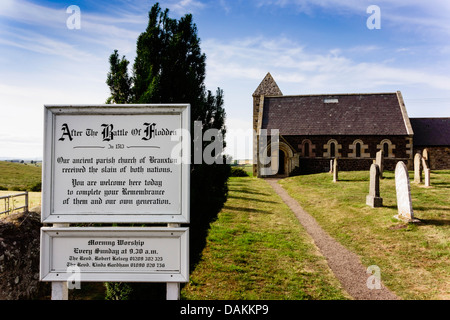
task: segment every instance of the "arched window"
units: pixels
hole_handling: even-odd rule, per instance
[[[384,144],[383,142],[383,151],[385,157],[386,155],[386,158],[389,154],[389,145],[386,141]]]
[[[396,149],[396,145],[392,143],[389,139],[384,139],[377,145],[377,149],[380,150],[382,150],[385,158],[395,158],[394,150]]]
[[[355,150],[356,152],[356,158],[360,158],[361,156],[361,143],[357,142],[356,144],[356,148],[355,146],[356,150]]]
[[[330,139],[327,143],[323,145],[323,151],[324,149],[323,157],[326,158],[338,158],[342,156],[340,151],[342,150],[342,145],[338,143],[338,141],[334,139]]]
[[[333,158],[336,156],[336,146],[334,142],[331,142],[330,145],[330,157]]]
[[[304,147],[304,157],[309,157],[310,155],[310,146],[308,142],[305,142]]]
[[[316,155],[315,151],[316,145],[311,142],[312,141],[308,139],[304,139],[299,146],[300,156],[306,158],[314,158]]]

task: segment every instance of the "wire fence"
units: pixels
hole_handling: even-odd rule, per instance
[[[0,214],[9,214],[15,211],[23,209],[25,213],[26,211],[27,213],[28,209],[29,197],[28,192],[23,192],[25,193],[13,194],[4,196],[0,196],[0,203],[1,205],[1,201],[4,201],[4,211],[0,212]],[[25,204],[22,206],[16,207],[16,199],[14,199],[18,197],[25,197]]]

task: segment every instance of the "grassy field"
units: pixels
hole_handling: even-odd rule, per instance
[[[230,190],[228,200],[223,210],[219,213],[218,218],[211,226],[202,259],[191,273],[190,282],[182,290],[182,299],[201,299],[259,300],[348,299],[329,269],[324,258],[318,252],[311,239],[290,210],[268,184],[264,180],[252,178],[231,178],[229,186]]]
[[[394,174],[390,172],[384,172],[385,179],[379,184],[384,207],[380,208],[371,208],[364,204],[369,187],[369,171],[366,172],[339,172],[339,183],[333,183],[331,175],[327,173],[294,177],[281,180],[280,184],[315,218],[328,233],[348,248],[359,255],[366,266],[377,265],[381,270],[382,281],[391,289],[404,299],[450,299],[450,171],[436,171],[431,173],[432,188],[427,188],[411,183],[411,192],[415,217],[422,221],[418,224],[405,224],[393,218],[397,213]],[[413,180],[413,172],[409,176]]]
[[[42,167],[33,164],[29,164],[13,163],[4,161],[0,161],[0,190],[7,190],[22,191],[26,190],[31,191],[33,187],[38,186],[41,182],[41,177]]]
[[[42,169],[40,165],[38,166],[31,164],[13,163],[4,161],[0,161],[0,197],[2,196],[20,193],[27,191],[34,190],[40,186],[41,180],[41,173]],[[31,208],[36,207],[41,205],[41,192],[29,192],[29,207]],[[10,200],[10,207],[19,207],[24,205],[25,197],[17,197]],[[5,200],[0,200],[0,211],[5,211]]]

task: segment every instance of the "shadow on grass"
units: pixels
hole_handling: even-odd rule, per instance
[[[420,219],[420,220],[422,224],[438,226],[450,226],[450,220],[446,220],[428,219]]]
[[[246,197],[242,197],[230,196],[229,194],[228,198],[231,199],[237,199],[247,201],[254,201],[268,203],[279,204],[279,202],[272,201],[268,200],[263,200],[254,198]]]
[[[260,213],[269,214],[273,214],[273,212],[266,210],[256,209],[241,207],[236,207],[225,205],[223,209],[230,210],[241,212],[247,212]]]
[[[271,195],[267,193],[257,192],[250,190],[243,190],[230,188],[229,191],[230,192],[249,193],[247,194],[256,195],[269,196]]]

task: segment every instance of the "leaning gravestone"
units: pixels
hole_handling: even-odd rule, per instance
[[[420,183],[422,182],[421,167],[422,157],[420,153],[416,153],[415,157],[414,158],[414,182],[416,183]]]
[[[336,157],[333,162],[333,182],[337,182],[338,180],[338,161]]]
[[[380,170],[378,165],[376,164],[372,164],[370,170],[370,184],[369,195],[366,196],[366,204],[372,207],[373,208],[378,207],[382,207],[382,204],[383,200],[380,196],[380,190],[379,186],[380,182]]]
[[[426,187],[430,187],[431,186],[430,177],[429,157],[428,153],[428,149],[425,148],[423,151],[422,156],[422,164],[425,177],[425,185]]]
[[[384,156],[384,152],[383,150],[379,150],[376,155],[376,159],[375,163],[378,165],[380,173],[380,178],[383,178],[383,166]]]
[[[427,165],[429,161],[429,152],[428,148],[425,148],[422,152],[422,158],[426,160],[427,161]]]
[[[407,168],[404,162],[400,161],[396,164],[395,175],[395,180],[397,201],[398,213],[395,218],[409,222],[417,222],[418,220],[414,218],[411,196],[410,187],[409,177]]]
[[[330,171],[328,172],[333,173],[333,165],[334,163],[332,158],[330,161]]]

